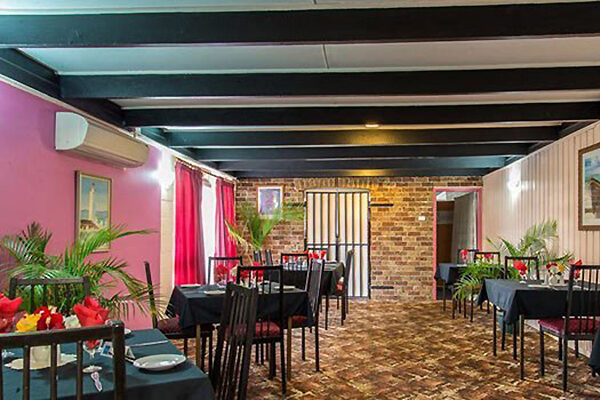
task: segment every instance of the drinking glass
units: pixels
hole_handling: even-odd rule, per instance
[[[95,354],[97,350],[100,345],[100,340],[94,340],[85,342],[83,347],[85,351],[89,354],[90,358],[90,365],[83,369],[83,373],[91,373],[101,371],[102,367],[93,364]]]

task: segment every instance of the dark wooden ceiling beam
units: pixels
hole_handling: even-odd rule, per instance
[[[526,127],[522,128],[491,128],[404,130],[307,131],[293,131],[283,132],[273,131],[251,132],[165,132],[168,144],[172,147],[195,148],[218,147],[224,146],[235,147],[294,146],[387,146],[398,145],[466,143],[518,143],[552,141],[558,138],[557,130],[553,127]]]
[[[164,108],[124,110],[125,118],[127,126],[141,127],[146,126],[296,126],[309,125],[363,125],[369,123],[384,125],[483,123],[510,122],[574,121],[593,120],[600,119],[600,104],[593,102],[581,102],[577,103],[544,103],[436,106],[393,106],[381,107],[363,106],[341,107],[284,107],[262,108]]]
[[[347,160],[308,161],[304,160],[296,160],[292,162],[288,160],[255,160],[220,162],[217,164],[217,168],[223,171],[246,171],[269,170],[319,170],[382,169],[434,169],[438,168],[451,169],[457,169],[466,168],[470,169],[485,168],[499,168],[505,166],[505,157],[463,157],[449,158],[446,157],[442,158],[415,158],[393,159]]]
[[[60,92],[59,77],[53,70],[47,67],[14,49],[0,49],[0,75],[1,75],[48,96],[58,99],[107,122],[111,123],[118,126],[122,126],[123,122],[123,118],[120,107],[110,101],[103,99],[65,99],[61,97]]]
[[[239,178],[263,178],[306,177],[377,177],[400,176],[412,177],[423,176],[482,176],[492,171],[492,169],[483,168],[479,169],[441,169],[378,169],[362,170],[358,169],[348,170],[274,170],[244,171],[240,171],[232,172],[233,175]]]
[[[600,67],[564,67],[560,68],[541,68],[447,71],[320,73],[259,73],[237,74],[144,74],[122,75],[67,75],[61,77],[61,93],[62,97],[83,98],[187,97],[194,96],[296,96],[395,95],[401,96],[416,95],[442,95],[513,92],[518,91],[575,90],[600,89]]]
[[[386,158],[413,157],[451,157],[474,156],[523,156],[528,154],[529,144],[471,144],[467,145],[430,145],[379,146],[327,147],[277,148],[254,148],[250,150],[243,148],[215,148],[193,149],[195,157],[201,161],[211,161],[266,160],[330,160]]]
[[[600,8],[595,1],[571,3],[519,4],[475,6],[431,7],[365,9],[332,9],[310,10],[185,13],[142,13],[70,15],[0,15],[0,45],[6,47],[103,47],[170,46],[201,44],[275,44],[399,42],[498,39],[516,38],[588,36],[600,34]]]

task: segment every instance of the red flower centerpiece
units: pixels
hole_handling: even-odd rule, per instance
[[[82,327],[96,326],[105,324],[109,314],[109,311],[101,306],[97,299],[89,297],[85,297],[83,304],[76,304],[73,308],[74,313],[76,314]],[[85,342],[84,348],[88,352],[93,363],[95,352],[100,342],[99,340]],[[83,372],[90,373],[99,371],[103,368],[92,364],[85,368]]]
[[[528,266],[524,263],[518,260],[516,260],[513,265],[514,268],[517,269],[521,277],[522,281],[524,281],[528,271]]]
[[[573,266],[581,266],[583,261],[579,260],[576,262],[574,262],[574,259],[570,259],[569,262],[569,263],[572,269]],[[581,269],[576,269],[574,272],[573,278],[576,280],[580,278]]]
[[[14,318],[15,314],[21,305],[22,304],[22,300],[19,296],[13,300],[9,299],[0,292],[0,333],[7,333],[13,330]]]
[[[224,283],[229,277],[229,268],[223,264],[219,264],[215,269],[215,281],[218,283]]]

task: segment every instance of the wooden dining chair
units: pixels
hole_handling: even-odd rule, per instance
[[[341,306],[341,324],[342,326],[347,316],[348,311],[349,307],[348,292],[348,282],[351,272],[353,264],[354,256],[354,250],[349,250],[346,255],[344,266],[344,270],[342,278],[338,282],[336,286],[336,297],[342,301]]]
[[[324,260],[318,260],[312,259],[307,272],[306,290],[308,294],[312,319],[312,323],[305,315],[292,316],[292,329],[301,329],[302,339],[301,346],[302,361],[306,360],[306,328],[312,328],[315,336],[315,369],[318,373],[320,370],[319,340],[319,312],[321,300],[321,289],[323,273],[325,265]],[[287,349],[288,355],[288,360],[290,360],[292,350],[290,345]]]
[[[183,340],[184,348],[184,353],[187,358],[188,355],[188,340],[197,337],[194,329],[183,330],[179,323],[179,315],[167,316],[161,319],[157,308],[151,272],[149,261],[144,263],[147,282],[152,323],[153,329],[159,329],[168,339],[177,340]],[[212,363],[212,339],[214,327],[212,324],[203,324],[201,327],[201,359],[195,362],[204,370],[209,370]],[[204,359],[208,351],[208,368],[205,369]]]
[[[501,256],[500,252],[486,251],[478,251],[474,253],[474,259],[475,261],[482,260],[490,260],[491,263],[495,263],[496,264],[501,265]]]
[[[274,265],[273,259],[272,250],[268,249],[266,250],[265,251],[265,264],[270,266]]]
[[[284,340],[284,330],[280,328],[283,327],[285,322],[283,317],[284,299],[283,285],[277,282],[283,282],[283,270],[282,265],[273,266],[257,265],[253,266],[239,266],[237,270],[236,284],[242,284],[245,280],[245,285],[249,287],[257,287],[259,295],[260,301],[270,302],[271,298],[278,306],[276,312],[265,313],[264,315],[257,316],[256,321],[253,342],[257,347],[262,349],[263,345],[267,345],[269,361],[269,378],[275,377],[276,367],[276,359],[275,350],[277,345],[280,345],[281,368],[282,394],[286,394],[286,378]],[[263,285],[263,277],[268,276],[271,278]]]
[[[28,299],[27,312],[32,313],[38,308],[43,306],[54,305],[58,307],[60,311],[65,311],[63,308],[70,310],[73,305],[81,301],[86,297],[90,295],[90,280],[88,276],[83,277],[67,278],[38,278],[34,279],[15,277],[11,278],[9,282],[9,298],[13,299],[19,294],[23,297]],[[66,307],[60,307],[67,300]]]
[[[307,270],[304,266],[304,261],[308,265],[309,256],[307,252],[290,252],[286,253],[280,253],[280,264],[283,266],[284,270],[290,270],[294,271],[303,270]]]
[[[568,341],[573,339],[577,345],[580,340],[593,341],[599,328],[600,304],[600,265],[571,265],[569,273],[568,290],[565,305],[565,313],[563,318],[543,319],[539,321],[540,359],[540,373],[543,377],[545,373],[544,334],[548,334],[559,338],[559,353],[562,359],[562,390],[567,391],[568,375]],[[578,352],[576,347],[576,357]]]
[[[228,257],[222,256],[224,257],[208,257],[208,276],[206,282],[210,284],[210,283],[214,283],[215,279],[217,276],[217,268],[222,265],[227,268],[228,271],[230,271],[234,268],[240,265],[243,265],[243,260],[242,256]]]
[[[101,326],[61,330],[43,331],[27,333],[12,333],[0,335],[0,398],[29,400],[32,392],[36,392],[36,398],[39,398],[39,393],[47,388],[39,385],[31,386],[31,364],[32,360],[31,349],[35,346],[50,346],[51,354],[49,377],[48,400],[58,400],[58,346],[67,343],[76,343],[76,399],[80,400],[84,398],[83,389],[83,344],[87,341],[104,339],[112,341],[113,350],[112,367],[114,390],[113,400],[123,400],[127,397],[125,393],[126,385],[124,328],[122,323],[117,323],[109,326]],[[3,379],[3,370],[2,349],[22,348],[23,354],[22,387],[18,390],[22,393],[18,397],[14,397],[16,393],[4,395],[2,383]]]
[[[474,261],[475,259],[475,253],[479,253],[479,249],[476,248],[472,249],[464,248],[466,249],[459,249],[457,250],[457,254],[456,263],[459,264],[466,264]],[[463,256],[463,253],[465,253],[465,256]]]
[[[251,353],[255,330],[246,328],[255,326],[258,300],[258,290],[254,288],[248,288],[228,282],[225,296],[223,310],[218,330],[215,360],[210,376],[217,400],[232,400],[236,398],[240,400],[246,399]]]
[[[262,264],[263,262],[262,252],[260,250],[256,250],[254,251],[253,252],[253,260],[255,263],[259,263]]]

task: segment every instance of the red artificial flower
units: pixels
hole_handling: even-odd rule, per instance
[[[229,274],[229,270],[226,265],[220,264],[215,268],[215,278],[217,281],[221,281],[226,280]]]
[[[577,262],[573,262],[574,260],[575,259],[570,259],[569,262],[571,266],[571,267],[576,266],[581,266],[583,261],[579,260]],[[573,274],[574,279],[579,279],[581,274],[581,270],[579,269],[575,269],[574,272],[574,276]]]
[[[526,275],[528,270],[528,266],[524,263],[520,261],[516,260],[513,265],[515,269],[517,269],[521,275]]]
[[[552,267],[557,265],[557,264],[553,262],[551,263],[546,264],[546,269],[548,270],[552,268]]]
[[[82,327],[92,326],[99,325],[103,325],[108,317],[109,311],[101,307],[99,302],[95,298],[86,297],[83,304],[78,304],[73,307],[73,310],[77,316],[80,323]]]
[[[327,255],[327,250],[322,250],[320,253],[320,259],[325,259],[325,258]]]
[[[283,263],[288,263],[289,258],[288,256],[284,256],[282,257]]]
[[[494,256],[490,253],[484,253],[484,255],[483,255],[486,260],[488,260],[492,258]]]
[[[59,313],[53,313],[51,309],[46,306],[39,308],[35,311],[35,314],[40,314],[41,316],[37,324],[37,331],[46,330],[65,329],[64,320],[63,315]]]
[[[0,319],[8,319],[12,320],[15,314],[21,305],[23,300],[19,297],[12,300],[6,297],[0,292]]]

